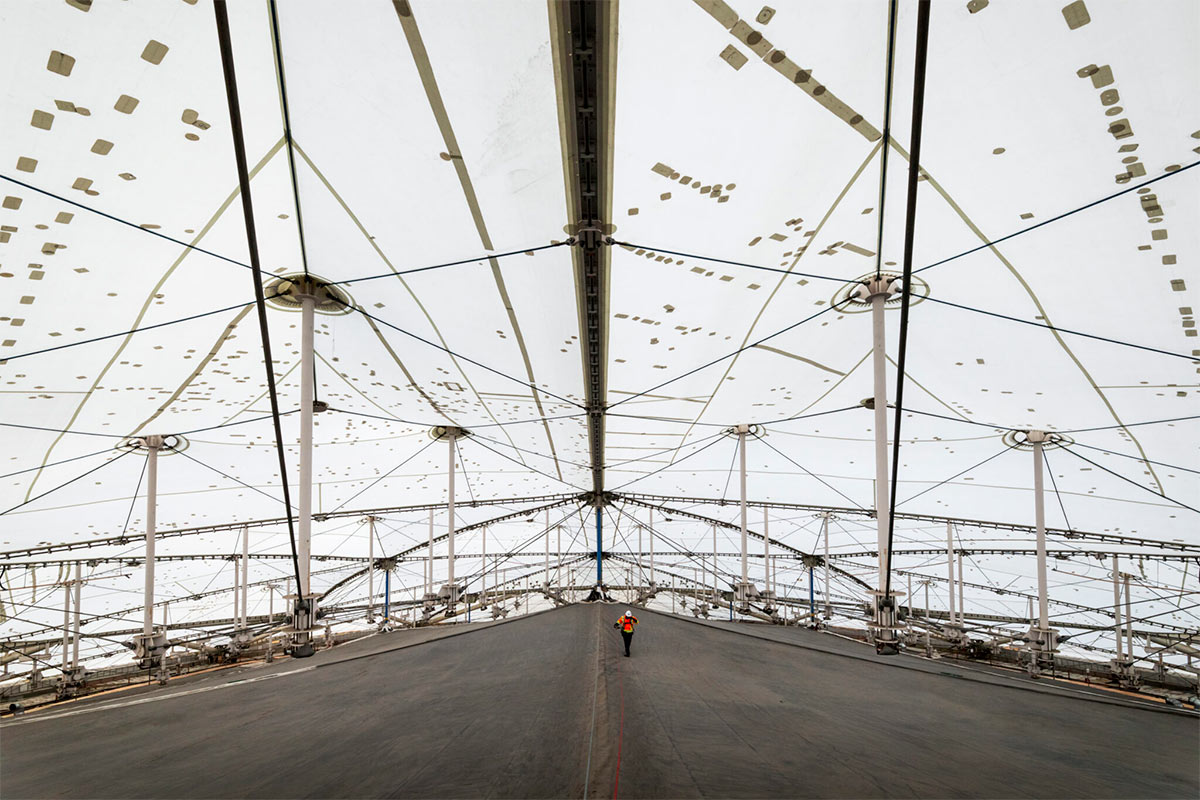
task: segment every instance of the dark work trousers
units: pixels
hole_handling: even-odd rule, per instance
[[[630,655],[630,646],[633,636],[633,631],[622,631],[622,636],[624,641],[625,653],[626,657]]]

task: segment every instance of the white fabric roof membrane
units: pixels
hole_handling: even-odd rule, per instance
[[[929,298],[910,310],[898,511],[1025,526],[1033,523],[1032,455],[1006,447],[1007,430],[1064,431],[1073,445],[1048,450],[1047,524],[1200,548],[1196,314],[1200,245],[1200,6],[1190,1],[1014,4],[948,0],[933,4],[913,264]],[[874,505],[873,417],[859,402],[872,394],[870,314],[830,304],[855,279],[902,268],[916,3],[899,3],[882,240],[879,226],[889,5],[881,0],[763,4],[733,0],[625,1],[618,13],[605,488],[673,497],[696,512],[735,522],[737,490],[731,424],[758,423],[766,435],[749,443],[750,500],[867,509]],[[389,3],[286,1],[277,8],[305,255],[311,273],[344,285],[360,312],[317,317],[317,393],[332,409],[316,417],[316,511],[445,502],[447,450],[428,436],[431,425],[463,425],[457,499],[504,500],[591,490],[573,258],[569,236],[560,118],[547,5],[535,2],[413,2],[406,17]],[[187,451],[161,459],[158,517],[161,530],[281,517],[283,508],[224,83],[211,2],[73,0],[0,6],[0,62],[7,78],[0,106],[0,382],[0,551],[143,531],[142,457],[111,449],[126,435],[185,433]],[[268,5],[229,5],[259,247],[264,271],[289,276],[304,270]],[[62,567],[17,567],[40,556],[6,554],[4,637],[56,624]],[[1131,558],[1143,615],[1194,629],[1189,603],[1150,599],[1196,588],[1196,563]],[[140,566],[89,565],[84,612],[105,615],[139,605]],[[1051,597],[1100,608],[1112,604],[1107,560],[1056,561]],[[299,315],[272,309],[269,326],[282,409],[299,407]],[[182,560],[160,566],[159,597],[181,599],[230,584],[228,564]],[[971,584],[1028,593],[1035,587],[1031,556],[977,554],[966,564]],[[354,515],[316,523],[313,554],[366,557],[366,530]],[[539,565],[544,516],[496,524],[489,552],[527,547],[525,564]],[[811,553],[819,525],[811,510],[771,510],[771,537]],[[835,554],[874,550],[873,519],[844,513],[830,529]],[[378,534],[385,554],[425,540],[424,512],[390,514]],[[706,523],[656,520],[659,549],[710,550]],[[234,553],[236,529],[162,540],[164,555]],[[957,527],[962,548],[1032,549],[1028,531]],[[898,519],[896,551],[945,546],[943,523]],[[1023,617],[1026,599],[970,587],[968,608]],[[630,550],[633,508],[608,511],[605,549]],[[255,554],[289,553],[285,524],[252,531]],[[592,524],[567,503],[549,519],[570,515],[571,552],[586,553]],[[194,619],[225,613],[229,594],[182,604],[171,613]],[[942,576],[937,556],[896,554],[897,569]],[[137,540],[40,558],[138,555]],[[328,588],[362,564],[314,565],[314,588]],[[459,508],[460,526],[536,504]],[[898,311],[888,311],[889,397],[895,397]],[[298,417],[285,414],[289,482],[296,483]],[[289,561],[258,559],[251,580],[285,579]],[[873,584],[873,556],[838,562]],[[1068,547],[1149,554],[1155,549],[1089,542]],[[662,556],[689,580],[697,558]],[[422,581],[415,563],[397,573],[406,588]],[[803,577],[798,565],[783,566],[785,585]],[[457,549],[478,553],[477,531]]]

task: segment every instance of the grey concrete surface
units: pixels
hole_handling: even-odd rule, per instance
[[[628,660],[612,624],[624,606],[576,606],[449,634],[415,631],[368,639],[307,660],[206,676],[135,697],[64,706],[0,725],[0,794],[6,797],[582,797],[1196,797],[1200,792],[1200,724],[1193,718],[1098,703],[1085,698],[959,679],[950,674],[898,668],[644,611]]]

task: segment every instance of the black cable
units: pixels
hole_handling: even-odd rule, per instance
[[[679,449],[678,445],[641,456],[610,464],[604,464],[605,469],[613,469],[627,465],[632,463],[636,463],[674,452]],[[723,430],[703,438],[692,441],[692,444],[698,444],[725,435],[725,430]]]
[[[892,512],[900,506],[928,492],[932,491],[953,480],[972,471],[1015,448],[1018,445],[1008,445],[1004,449],[966,469],[948,478],[943,480],[932,486],[893,505]]]
[[[15,178],[0,173],[0,178],[29,190],[58,201],[92,213],[186,248],[243,268],[250,269],[250,265],[191,244],[116,216],[82,204],[68,198],[37,187]]]
[[[166,327],[246,307],[253,303],[242,303],[165,322],[153,324],[135,328],[125,331],[99,336],[88,339],[27,352],[12,356],[7,356],[0,360],[0,363],[12,361],[28,357],[94,343],[114,338],[128,336],[133,334]]]
[[[274,418],[274,414],[270,415],[265,415],[235,422],[229,422],[181,432],[177,435],[189,435],[243,425]],[[278,417],[287,416],[296,413],[301,409],[297,408],[286,411],[278,412]]]
[[[569,414],[548,416],[500,422],[461,425],[472,432],[482,428],[499,427],[505,427],[512,425],[553,421],[564,419],[574,419],[585,417],[586,413]],[[379,415],[331,407],[327,410],[349,415],[391,422],[395,422],[422,427],[435,427],[444,423],[431,423],[416,421],[390,416]]]
[[[136,506],[138,495],[148,464],[149,459],[143,459],[142,469],[131,500],[130,506],[125,523],[124,523],[121,536],[124,537],[127,533],[133,511]]]
[[[919,0],[914,65],[914,81],[907,195],[907,211],[903,259],[902,305],[900,318],[894,429],[893,433],[892,466],[885,575],[884,602],[891,600],[891,567],[901,434],[908,327],[911,295],[912,267],[919,178],[921,173],[920,160],[929,27],[930,0]]]
[[[836,308],[832,303],[826,306],[820,311],[752,343],[746,345],[677,376],[660,383],[645,390],[629,395],[615,403],[611,404],[608,409],[614,408],[631,400],[650,393],[728,359],[732,358],[744,352],[813,320]]]
[[[386,473],[378,478],[366,487],[343,502],[329,512],[331,514],[337,511],[388,477],[393,473],[414,459],[435,443],[436,440],[432,439],[416,452],[406,458]]]
[[[628,248],[635,248],[687,258],[727,265],[798,277],[809,278],[817,280],[832,281],[842,284],[847,283],[844,278],[805,273],[783,268],[765,266],[690,253],[682,252],[645,245],[614,240],[613,244]]]
[[[130,454],[131,450],[127,450],[119,455],[93,468],[82,474],[77,476],[34,497],[24,501],[0,513],[0,517],[6,515],[24,506],[34,502],[79,480],[90,475],[107,466],[120,460]]]
[[[674,467],[686,460],[713,446],[719,442],[721,437],[716,437],[712,441],[700,448],[658,469],[641,476],[633,479],[611,490],[613,492],[618,492],[632,484],[650,477],[663,471]]]
[[[99,455],[112,452],[112,448],[105,448],[103,450],[69,458],[36,467],[27,468],[3,475],[0,475],[0,480],[2,480],[30,472],[42,470],[79,460],[90,458]]]
[[[1200,419],[1200,415],[1191,415],[1182,417],[1154,420],[1132,423],[1124,423],[1116,425],[1105,426],[1077,429],[1069,429],[1061,432],[1071,434],[1090,432],[1095,432],[1157,424],[1196,420]]]
[[[193,462],[214,472],[223,477],[264,496],[276,502],[280,502],[280,499],[256,487],[246,483],[237,478],[226,473],[190,455],[182,450],[172,447],[168,447],[169,451],[182,455]]]
[[[494,449],[485,444],[481,441],[475,441],[479,446],[496,454],[520,466],[524,469],[531,471],[555,481],[566,485],[579,491],[586,491],[586,490],[571,482],[545,472],[515,459],[500,451]]]
[[[897,0],[890,0],[889,5],[884,110],[882,141],[880,188],[879,192],[877,246],[875,273],[876,280],[880,280],[884,243],[884,215],[886,200],[886,189],[888,158],[891,142],[890,127],[896,29],[897,7]]]
[[[471,432],[472,439],[481,439],[503,447],[507,447],[521,453],[538,456],[544,459],[555,461],[557,463],[564,463],[582,469],[591,469],[590,465],[572,461],[555,456],[546,454],[539,451],[521,447],[510,442],[506,442],[483,436],[475,431],[473,428],[468,428]]]
[[[863,506],[818,476],[766,441],[765,437],[759,437],[759,441],[778,454],[786,460],[852,504],[860,509],[865,510]]]
[[[1052,468],[1049,463],[1047,451],[1042,447],[1042,457],[1046,470],[1050,477],[1053,489],[1068,531],[1074,530],[1069,521],[1069,520],[1061,494],[1058,489]]]
[[[461,466],[463,478],[468,492],[468,496],[473,504],[475,499],[470,483],[469,476],[466,467],[466,463],[461,451],[460,437],[456,437],[453,441],[455,454]]]
[[[734,469],[734,464],[736,463],[739,453],[740,441],[735,436],[734,440],[735,444],[733,451],[733,455],[731,459],[730,465],[727,471],[727,479],[721,495],[721,505],[724,505]]]
[[[1120,197],[1157,182],[1182,173],[1199,165],[1200,161],[1196,161],[1171,172],[1166,173],[1134,185],[1090,203],[1002,237],[987,242],[958,254],[922,267],[914,272],[915,274],[994,246],[1003,242],[1111,200]]]
[[[1200,509],[1191,506],[1174,499],[1162,493],[1149,488],[1106,467],[1082,455],[1075,452],[1065,445],[1059,445],[1061,449],[1101,470],[1122,480],[1181,507],[1195,512],[1200,513]]]
[[[301,575],[286,467],[287,463],[283,440],[270,344],[262,272],[260,263],[250,190],[250,185],[245,148],[227,11],[226,0],[215,0],[214,6],[237,169],[251,263],[268,390],[270,398],[284,503],[296,581],[297,596],[303,595],[308,587],[304,587]],[[302,402],[311,402],[309,398],[302,398]]]
[[[524,254],[529,254],[572,244],[569,239],[561,242],[520,250],[515,250],[502,253],[486,254],[482,256],[420,267],[340,281],[330,282],[330,285],[346,285],[384,278],[392,278],[450,267],[481,262],[492,259],[497,259]]]
[[[1165,463],[1148,459],[1138,456],[1134,456],[1089,445],[1077,441],[1072,444],[1077,447],[1083,447],[1087,449],[1092,450],[1133,460],[1143,463],[1195,474],[1200,474],[1200,470]]]
[[[281,45],[276,0],[269,0],[268,4],[275,62],[278,78],[286,148],[295,209],[300,251],[305,278],[309,278],[309,270],[299,194],[290,117],[290,111],[287,92]]]
[[[85,431],[56,429],[48,427],[14,423],[0,421],[0,427],[5,427],[54,433],[83,435],[88,436],[110,438],[123,439],[127,437],[119,434],[115,434]]]
[[[1168,356],[1195,361],[1197,356],[1164,350],[1097,335],[1063,328],[1039,322],[963,305],[934,297],[929,295],[926,299],[937,303],[959,309],[1032,326],[1056,332],[1063,333]]]
[[[538,392],[578,408],[585,409],[582,405],[531,383],[498,370],[454,351],[446,347],[419,336],[371,314],[359,306],[345,303],[334,297],[330,297],[333,301],[341,303],[344,307],[395,331],[461,360],[504,378],[522,385],[531,391]]]

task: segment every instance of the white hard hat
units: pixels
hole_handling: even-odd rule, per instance
[[[633,616],[633,613],[631,609],[627,609],[626,614],[626,616]]]

